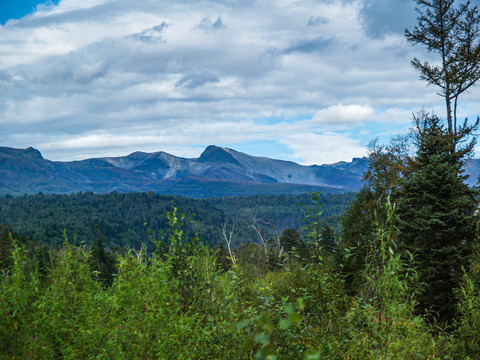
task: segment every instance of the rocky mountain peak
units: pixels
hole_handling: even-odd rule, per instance
[[[199,161],[202,162],[219,162],[232,164],[237,165],[241,165],[232,155],[226,148],[222,148],[214,145],[209,145],[203,152],[200,156]]]
[[[0,147],[0,153],[3,154],[18,157],[27,157],[37,159],[43,159],[43,157],[39,150],[36,149],[32,147],[29,147],[25,149],[19,149],[7,147]]]

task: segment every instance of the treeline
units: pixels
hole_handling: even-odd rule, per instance
[[[268,223],[273,223],[279,232],[291,227],[301,232],[303,212],[299,205],[310,202],[308,195],[268,195],[231,198],[193,199],[148,193],[113,193],[108,194],[79,193],[72,195],[47,195],[41,194],[16,197],[6,196],[0,198],[0,224],[8,224],[16,231],[25,236],[48,245],[59,246],[64,242],[64,230],[71,241],[90,246],[95,239],[97,231],[101,231],[108,249],[140,249],[143,243],[151,249],[152,243],[151,238],[168,237],[170,231],[165,214],[175,207],[195,220],[195,224],[186,224],[184,231],[191,237],[197,231],[202,234],[203,243],[213,246],[224,244],[222,228],[226,222],[230,229],[234,225],[233,247],[239,247],[251,243],[259,243],[259,236],[252,227],[253,220],[261,220]],[[321,200],[324,205],[321,223],[331,226],[338,236],[340,229],[340,217],[355,195],[351,193],[322,195]],[[269,236],[273,236],[270,227],[266,227]]]

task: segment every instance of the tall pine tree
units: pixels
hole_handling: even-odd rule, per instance
[[[466,177],[461,175],[463,159],[473,150],[473,141],[462,149],[451,152],[451,136],[438,117],[424,114],[416,120],[417,157],[412,166],[411,172],[404,182],[399,195],[398,224],[400,244],[407,250],[414,254],[418,265],[419,280],[424,286],[424,290],[418,297],[418,312],[429,310],[442,322],[448,322],[455,317],[456,309],[454,290],[459,284],[462,274],[462,268],[468,264],[473,242],[476,238],[476,217],[474,213],[476,206],[475,192],[464,183]]]

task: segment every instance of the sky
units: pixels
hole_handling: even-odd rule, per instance
[[[417,57],[435,62],[437,58],[420,47],[408,44],[403,36],[405,28],[413,29],[416,21],[415,2],[410,0],[59,0],[46,2],[37,0],[0,0],[0,146],[20,148],[35,147],[46,159],[64,161],[107,156],[124,156],[136,151],[152,152],[161,151],[188,158],[198,157],[206,146],[214,144],[259,156],[295,161],[302,164],[327,164],[367,155],[367,145],[374,137],[385,143],[393,135],[406,133],[412,124],[412,114],[423,109],[444,117],[444,104],[435,87],[427,87],[410,65],[411,58]],[[460,98],[459,117],[474,119],[480,115],[480,88],[476,87]]]

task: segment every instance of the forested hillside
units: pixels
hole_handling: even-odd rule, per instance
[[[192,236],[195,230],[202,234],[203,241],[212,246],[224,244],[222,228],[226,222],[230,228],[234,224],[233,246],[259,242],[258,235],[251,226],[253,219],[268,223],[273,222],[280,233],[287,228],[295,228],[301,232],[303,212],[301,204],[307,204],[310,200],[308,194],[296,196],[290,195],[272,195],[232,198],[192,199],[147,193],[114,193],[99,195],[91,193],[81,193],[73,195],[46,195],[40,194],[16,197],[0,197],[0,224],[8,224],[20,234],[49,245],[61,245],[64,240],[64,230],[71,240],[76,239],[77,244],[91,245],[98,231],[102,234],[109,249],[118,248],[139,249],[142,244],[152,247],[151,237],[168,237],[169,228],[166,213],[176,207],[195,221],[196,225],[186,224],[185,229],[188,236]],[[321,195],[323,205],[322,224],[330,224],[339,235],[340,228],[340,216],[354,197],[354,193]],[[274,236],[267,225],[267,235]]]

